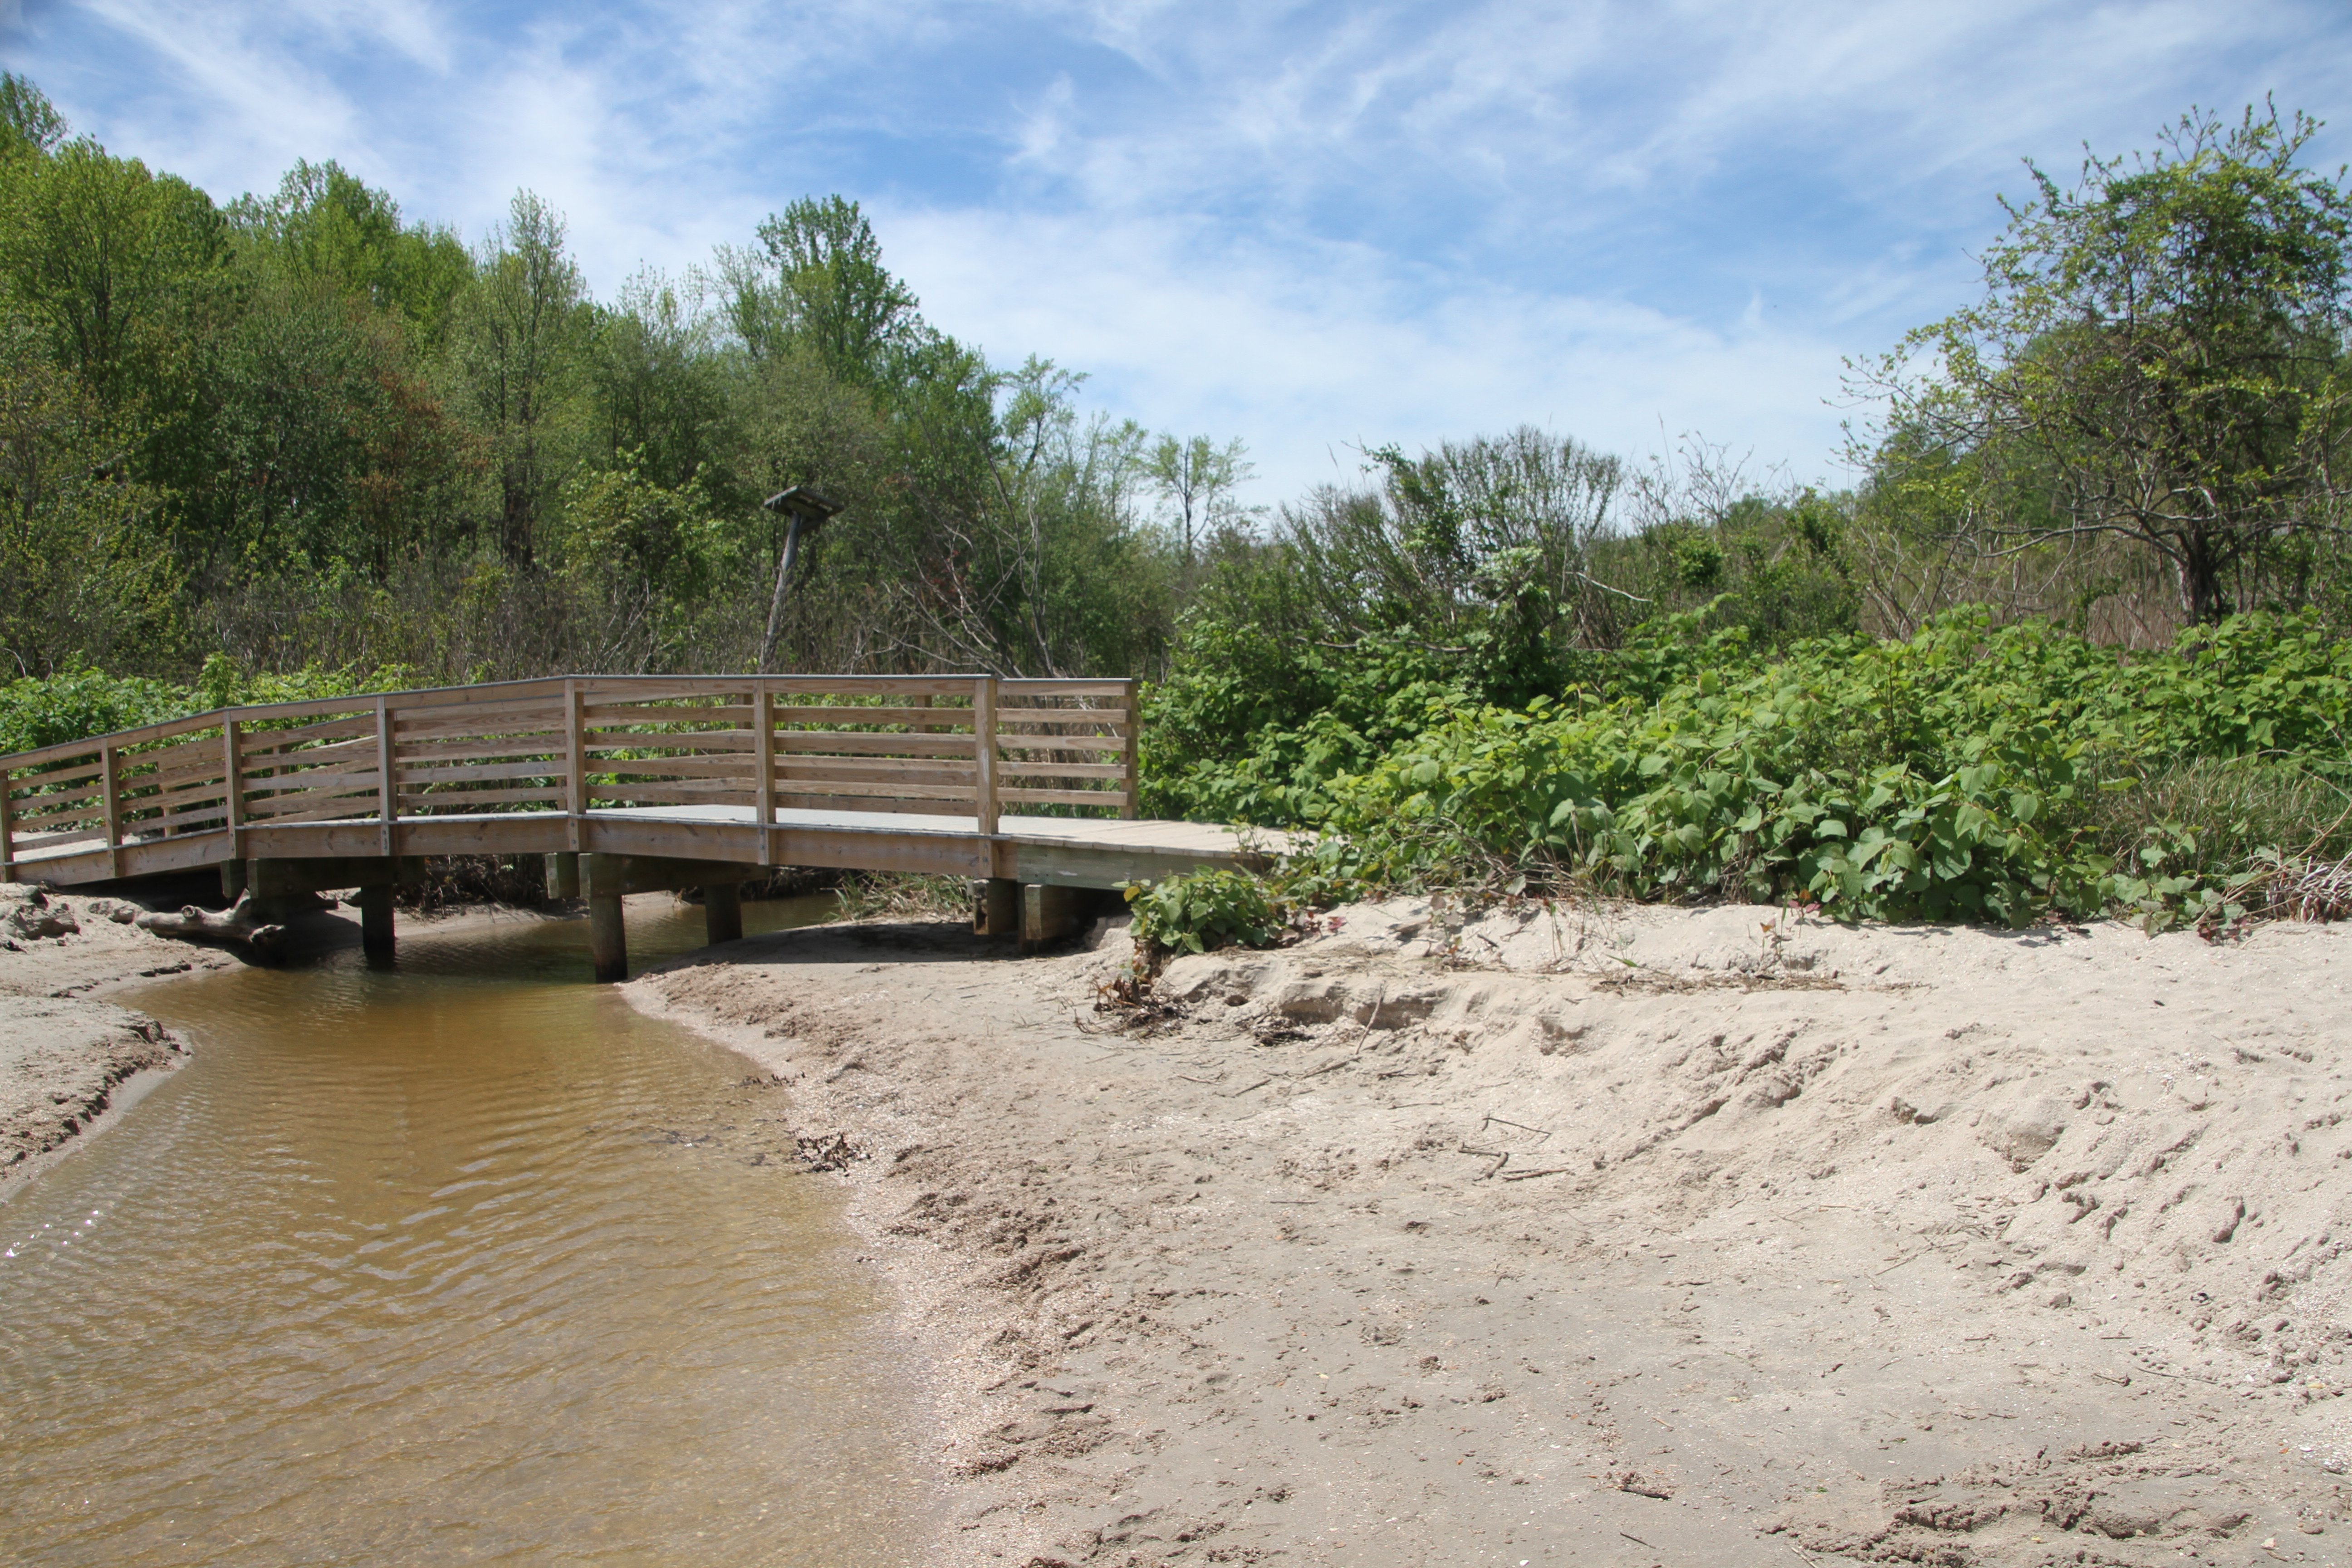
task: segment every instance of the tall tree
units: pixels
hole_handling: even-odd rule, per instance
[[[531,192],[520,192],[511,201],[508,223],[490,236],[477,259],[477,278],[458,300],[453,325],[453,358],[460,393],[489,444],[497,493],[499,549],[509,563],[521,565],[533,560],[538,526],[560,478],[557,461],[562,416],[577,372],[588,325],[582,272],[565,249],[566,227],[561,216]]]
[[[1901,454],[1906,470],[1968,487],[1967,525],[1990,549],[2013,550],[2058,537],[2116,533],[2137,540],[2170,563],[2187,615],[2210,622],[2232,607],[2223,583],[2231,570],[2298,533],[2339,531],[2352,489],[2351,273],[2352,189],[2298,163],[2319,123],[2300,114],[2283,121],[2274,110],[2231,123],[2192,113],[2169,131],[2157,153],[2137,159],[2088,157],[2070,187],[2029,163],[2035,190],[1984,258],[1985,300],[1917,331],[1856,378],[1891,405],[1878,449]]]
[[[1172,435],[1160,436],[1147,458],[1150,479],[1173,513],[1183,561],[1189,565],[1195,560],[1198,542],[1217,527],[1230,522],[1239,515],[1234,491],[1255,474],[1254,466],[1246,462],[1244,444],[1237,437],[1221,447],[1202,434],[1182,441]]]

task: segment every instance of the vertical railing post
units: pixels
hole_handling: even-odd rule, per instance
[[[754,691],[751,704],[754,732],[754,755],[756,776],[754,795],[756,819],[761,828],[760,842],[762,863],[766,860],[771,835],[768,830],[775,824],[776,771],[776,743],[773,694],[765,681],[759,682]]]
[[[566,752],[565,806],[568,818],[567,842],[572,852],[579,852],[583,846],[583,831],[587,798],[585,777],[587,763],[585,744],[584,698],[576,679],[567,678],[564,683],[564,724]]]
[[[1133,820],[1139,816],[1139,712],[1138,701],[1139,683],[1130,679],[1125,682],[1124,699],[1126,710],[1124,745],[1122,755],[1123,777],[1122,801],[1119,815],[1122,819]]]
[[[238,723],[235,719],[224,718],[224,824],[228,836],[229,860],[236,861],[244,859],[241,768]]]
[[[975,679],[972,701],[972,723],[976,759],[975,802],[978,832],[985,837],[997,834],[999,816],[996,711],[997,680],[994,676],[982,676]]]
[[[110,878],[120,878],[121,808],[118,794],[118,753],[114,747],[108,745],[100,747],[101,804],[104,814],[105,839],[108,850]]]
[[[14,809],[12,795],[14,781],[12,771],[0,766],[0,882],[16,881],[13,851]]]
[[[393,710],[384,697],[375,699],[374,710],[379,752],[378,768],[379,783],[380,852],[385,858],[394,855],[394,825],[397,815],[397,797]]]

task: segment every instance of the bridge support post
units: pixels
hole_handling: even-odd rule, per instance
[[[1037,885],[1025,888],[1019,930],[1022,952],[1026,952],[1076,933],[1090,921],[1102,897],[1097,889],[1056,885]]]
[[[589,940],[594,979],[608,984],[627,979],[627,957],[622,902],[623,868],[620,858],[599,854],[581,856],[581,879],[588,908]]]
[[[741,939],[743,927],[740,885],[732,882],[706,884],[703,889],[707,940],[712,945]]]
[[[395,948],[394,888],[390,882],[364,884],[360,890],[363,952],[372,958],[390,957]]]
[[[975,934],[1003,938],[1020,936],[1023,923],[1024,888],[1016,879],[989,878],[982,881],[977,890]]]
[[[579,855],[572,852],[557,852],[545,857],[547,895],[551,900],[568,900],[582,897]]]

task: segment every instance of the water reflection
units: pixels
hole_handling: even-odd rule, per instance
[[[838,1219],[836,1193],[769,1152],[791,1146],[779,1091],[742,1088],[743,1064],[588,984],[582,925],[517,919],[469,937],[405,935],[395,972],[372,972],[353,951],[300,968],[242,971],[125,998],[196,1036],[198,1056],[104,1137],[0,1208],[0,1526],[17,1562],[102,1563],[408,1562],[894,1563],[909,1561],[929,1506],[908,1429],[879,1414],[910,1407],[877,1339],[881,1302]],[[700,913],[632,920],[632,952],[646,956],[695,945]],[[755,929],[824,918],[822,902],[746,907]]]

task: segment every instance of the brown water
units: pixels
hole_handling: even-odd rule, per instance
[[[500,1563],[887,1564],[912,1562],[931,1507],[904,1374],[882,1339],[880,1296],[826,1179],[795,1174],[781,1090],[741,1088],[746,1064],[587,983],[583,925],[509,919],[488,932],[404,937],[395,969],[372,972],[356,954],[158,986],[123,1000],[194,1035],[196,1056],[106,1133],[0,1209],[0,1558],[38,1563]],[[646,956],[699,942],[699,914],[631,920],[632,952]],[[824,917],[821,902],[746,907],[753,930]]]

